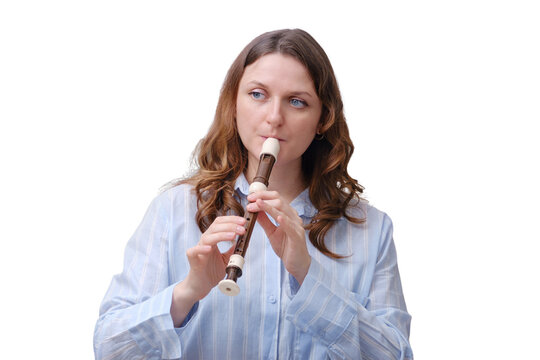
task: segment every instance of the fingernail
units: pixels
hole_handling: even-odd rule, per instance
[[[240,226],[237,226],[236,231],[241,234],[245,231],[245,228]]]

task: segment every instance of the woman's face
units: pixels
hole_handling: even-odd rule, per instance
[[[249,161],[258,162],[261,148],[266,138],[273,137],[280,141],[280,151],[276,166],[301,165],[301,157],[312,141],[316,133],[320,119],[322,106],[311,78],[306,68],[297,60],[290,56],[275,53],[264,56],[245,68],[239,86],[236,104],[236,118],[239,135],[249,154]]]

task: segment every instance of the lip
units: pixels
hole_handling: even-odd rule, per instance
[[[285,140],[276,136],[261,136],[265,141],[268,138],[274,138],[278,140],[280,142],[284,142]]]

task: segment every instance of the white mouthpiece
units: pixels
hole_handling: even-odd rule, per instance
[[[264,154],[268,154],[273,156],[276,160],[277,159],[280,149],[279,140],[278,140],[274,138],[267,138],[264,143],[263,142],[262,149],[260,155],[261,156]]]

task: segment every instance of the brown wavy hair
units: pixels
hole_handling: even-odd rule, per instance
[[[362,223],[366,219],[353,217],[347,213],[347,208],[351,205],[351,201],[360,199],[363,188],[357,181],[349,176],[347,167],[354,150],[344,115],[341,96],[333,70],[327,55],[318,43],[305,31],[298,29],[286,29],[264,33],[253,40],[246,46],[233,63],[228,72],[222,87],[213,123],[207,134],[198,144],[193,155],[196,171],[189,177],[179,183],[192,183],[197,199],[196,221],[201,231],[205,232],[216,217],[231,212],[243,215],[244,209],[236,198],[234,189],[235,181],[247,167],[247,151],[242,143],[236,127],[235,111],[238,88],[245,68],[266,54],[277,53],[294,57],[306,67],[312,79],[322,106],[320,122],[320,132],[323,136],[314,139],[302,157],[302,171],[309,187],[310,200],[318,211],[310,223],[306,225],[311,243],[325,255],[335,258],[343,257],[332,252],[325,246],[324,237],[335,221],[342,217],[354,223]]]

